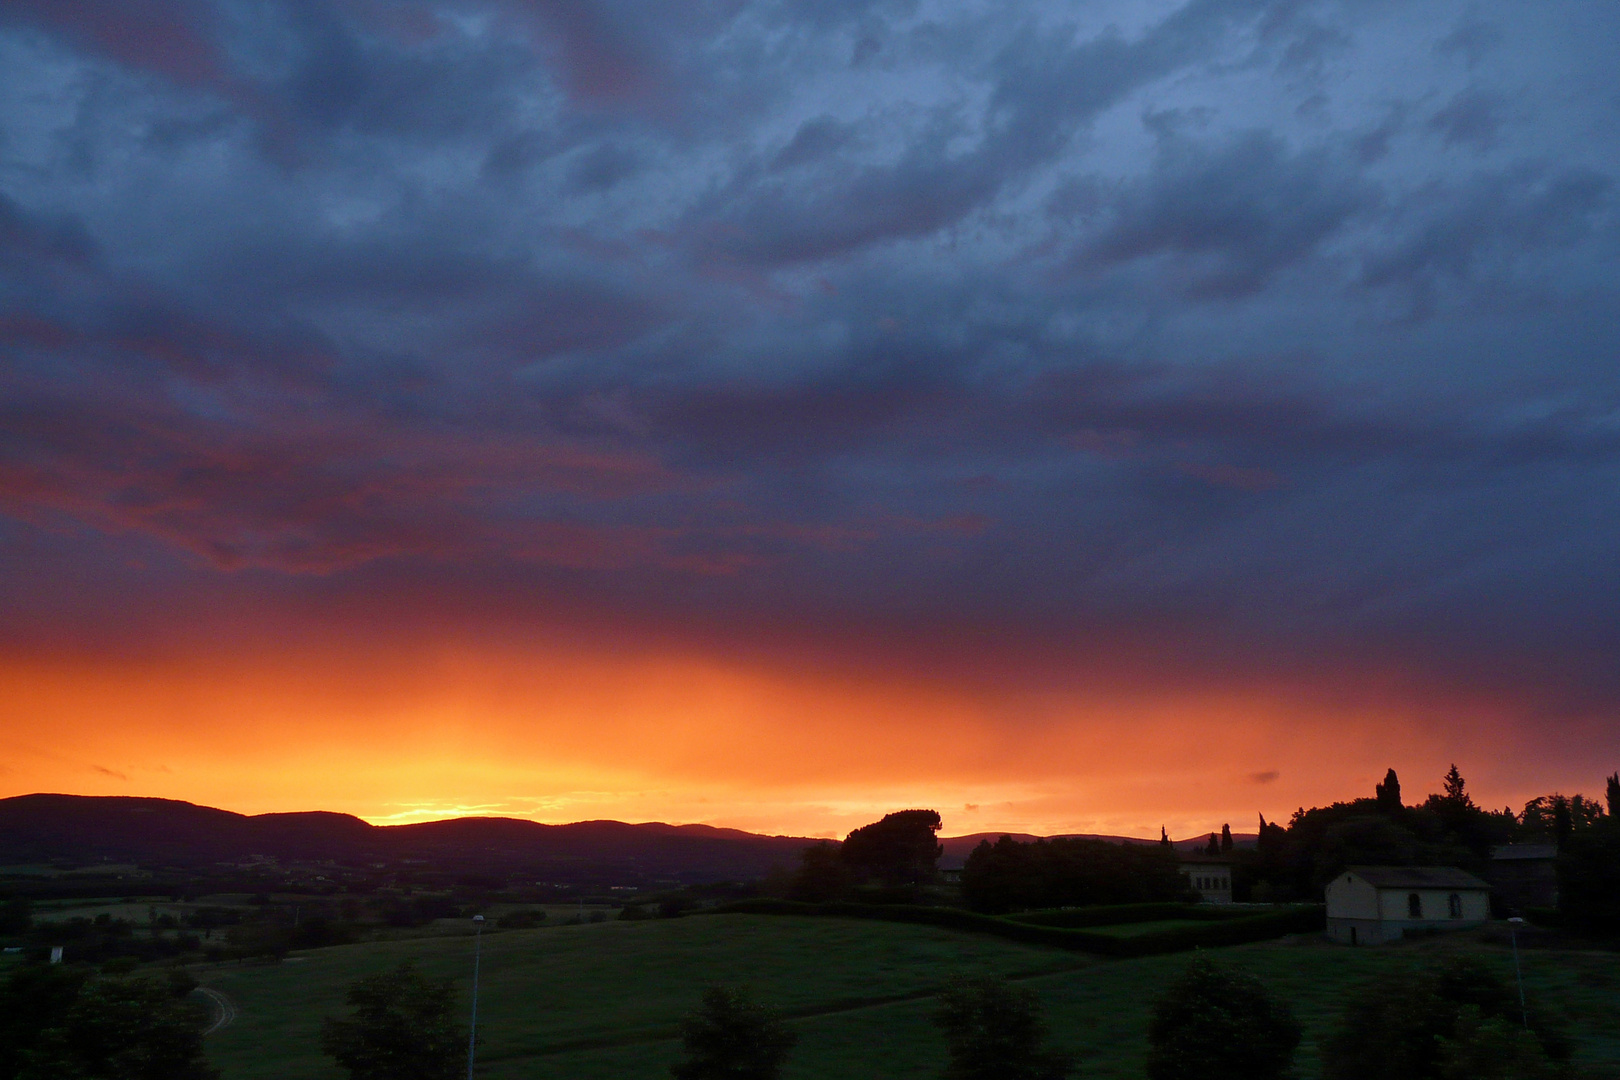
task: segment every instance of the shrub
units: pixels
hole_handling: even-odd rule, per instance
[[[748,999],[744,994],[731,988],[713,987],[705,990],[700,1008],[680,1024],[686,1059],[670,1067],[675,1080],[776,1080],[796,1037],[774,1012]]]
[[[1150,1080],[1277,1080],[1287,1075],[1302,1033],[1286,1004],[1274,999],[1259,981],[1250,976],[1226,970],[1208,960],[1195,960],[1153,1008],[1149,1031],[1150,1048],[1147,1071]]]
[[[1569,1074],[1567,1066],[1553,1060],[1537,1038],[1521,1024],[1499,1016],[1485,1018],[1477,1006],[1464,1006],[1459,1012],[1452,1036],[1440,1039],[1438,1045],[1438,1074],[1441,1080],[1559,1080]]]
[[[407,962],[396,969],[358,980],[350,989],[346,998],[355,1011],[349,1019],[325,1018],[320,1038],[323,1050],[351,1074],[352,1080],[458,1080],[465,1067],[468,1031],[454,1019],[455,999],[450,980],[429,980]]]
[[[1396,973],[1366,984],[1347,1004],[1337,1030],[1324,1047],[1323,1075],[1328,1080],[1441,1080],[1475,1060],[1491,1056],[1490,1046],[1503,1044],[1503,1024],[1524,1030],[1517,995],[1498,971],[1475,957],[1457,957],[1439,972]],[[1535,1011],[1529,1012],[1529,1033],[1548,1062],[1568,1061],[1572,1048],[1568,1040]]]
[[[1012,986],[1003,979],[985,977],[957,982],[940,994],[940,1005],[934,1019],[943,1030],[950,1060],[944,1075],[947,1080],[1063,1080],[1072,1070],[1071,1058],[1043,1046],[1048,1031],[1033,992]]]

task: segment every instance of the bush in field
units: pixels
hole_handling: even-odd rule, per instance
[[[1460,1011],[1451,1037],[1438,1040],[1438,1074],[1441,1080],[1560,1080],[1570,1074],[1567,1065],[1552,1060],[1533,1033],[1518,1023],[1501,1016],[1484,1018],[1476,1006],[1464,1006]]]
[[[469,1031],[455,1019],[455,997],[450,981],[428,979],[407,962],[396,969],[358,980],[350,989],[346,998],[354,1010],[350,1019],[325,1018],[320,1039],[324,1051],[351,1074],[352,1080],[458,1080],[465,1068]]]
[[[986,977],[961,981],[942,992],[935,1020],[943,1030],[950,1060],[944,1080],[1063,1080],[1073,1068],[1069,1057],[1044,1046],[1047,1029],[1034,993],[1010,985],[1003,979]]]
[[[0,992],[0,1080],[215,1080],[219,1074],[203,1059],[202,1034],[207,1019],[204,1007],[185,997],[196,984],[181,971],[167,979],[150,976],[123,978],[96,977],[85,970],[51,965],[26,968],[14,972]]]
[[[1527,1032],[1516,992],[1499,971],[1474,957],[1458,957],[1439,972],[1409,972],[1393,974],[1367,984],[1347,1003],[1337,1030],[1323,1048],[1323,1074],[1326,1080],[1449,1080],[1483,1064],[1497,1071],[1480,1072],[1479,1077],[1538,1077],[1568,1061],[1572,1048],[1569,1041],[1532,1008]]]
[[[753,1002],[737,990],[713,986],[705,991],[700,1008],[681,1023],[685,1059],[670,1067],[674,1080],[776,1080],[796,1037],[773,1011]]]
[[[1150,1047],[1147,1070],[1150,1080],[1279,1080],[1290,1075],[1290,1065],[1302,1033],[1286,1004],[1273,998],[1259,981],[1250,976],[1227,970],[1207,960],[1195,960],[1153,1007],[1149,1030]]]

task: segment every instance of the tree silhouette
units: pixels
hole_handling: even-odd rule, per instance
[[[16,1042],[8,1044],[11,1068],[0,1067],[0,1075],[21,1080],[218,1080],[219,1072],[204,1059],[202,1037],[207,1014],[200,1004],[185,997],[197,983],[182,972],[168,979],[140,976],[129,978],[99,978],[53,966],[14,976],[6,999],[39,992],[41,1000],[23,1002],[25,1015],[6,1025]]]
[[[1401,810],[1402,804],[1400,786],[1398,778],[1394,768],[1389,768],[1386,774],[1385,780],[1376,786],[1375,791],[1377,808],[1382,811],[1391,812]]]
[[[1164,826],[1161,826],[1161,836],[1160,845],[1168,847],[1172,846],[1172,842],[1168,836],[1167,831]]]
[[[789,1053],[797,1038],[773,1011],[752,1001],[739,991],[728,987],[711,987],[704,991],[701,1007],[680,1024],[686,1059],[670,1067],[674,1080],[776,1080]]]
[[[841,849],[841,856],[847,865],[889,884],[915,884],[933,877],[938,859],[944,848],[937,843],[935,835],[942,826],[940,815],[934,810],[913,809],[890,813],[879,821],[856,829],[847,836]]]
[[[1230,826],[1229,824],[1223,824],[1221,831],[1220,842],[1220,851],[1223,853],[1230,853],[1233,849],[1233,841]]]
[[[1620,818],[1620,770],[1608,777],[1606,783],[1606,801],[1609,815],[1613,818]]]
[[[348,990],[347,1001],[355,1009],[350,1019],[325,1018],[320,1040],[324,1051],[350,1072],[352,1080],[457,1080],[466,1064],[468,1030],[455,1019],[455,995],[449,980],[436,981],[425,977],[408,960],[396,969],[360,979]]]
[[[1445,799],[1460,806],[1473,806],[1471,798],[1466,792],[1465,782],[1454,762],[1443,779]]]

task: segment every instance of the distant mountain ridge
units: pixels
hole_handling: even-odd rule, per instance
[[[136,797],[33,794],[0,800],[0,862],[15,863],[67,859],[96,859],[181,866],[237,861],[259,856],[285,861],[332,861],[355,864],[376,860],[422,859],[450,866],[499,868],[520,865],[558,872],[588,864],[601,870],[617,867],[643,874],[688,875],[707,878],[759,877],[775,866],[792,864],[813,838],[760,835],[709,826],[589,821],[554,826],[516,818],[474,817],[378,827],[348,814],[319,811],[246,815],[175,800]]]
[[[246,815],[176,800],[122,796],[84,796],[42,793],[0,799],[0,863],[24,863],[66,858],[183,866],[239,861],[261,856],[283,861],[333,861],[350,864],[416,859],[465,868],[533,867],[537,872],[562,873],[581,868],[700,878],[752,878],[795,864],[802,848],[820,842],[817,838],[764,835],[700,824],[677,825],[596,820],[557,825],[504,817],[468,817],[378,827],[350,814],[316,811]],[[1025,843],[1039,837],[1021,833],[985,832],[942,838],[944,866],[960,866],[980,840],[994,842],[1005,834]],[[1067,833],[1116,842],[1152,843],[1157,840]],[[1175,841],[1177,850],[1201,848],[1207,836]],[[1252,846],[1253,835],[1233,834],[1237,846]]]

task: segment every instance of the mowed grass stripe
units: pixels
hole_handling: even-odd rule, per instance
[[[940,983],[958,973],[991,972],[1015,978],[1036,991],[1049,1013],[1056,1042],[1080,1056],[1086,1080],[1140,1080],[1145,1062],[1147,1017],[1152,1002],[1190,959],[1189,953],[1109,961],[916,925],[840,919],[731,915],[702,918],[561,928],[486,936],[480,1012],[480,1079],[485,1080],[604,1080],[664,1076],[678,1053],[678,1021],[695,1006],[702,985],[719,982],[743,985],[788,1015],[800,1038],[786,1080],[933,1080],[944,1066],[931,1001]],[[230,1080],[338,1080],[343,1075],[318,1053],[319,1017],[342,1011],[342,992],[353,979],[412,955],[428,973],[450,975],[466,990],[471,940],[432,939],[321,950],[302,963],[260,968],[215,969],[206,978],[238,1000],[238,1023],[209,1040],[210,1053]],[[1334,1028],[1347,994],[1377,974],[1439,964],[1453,951],[1477,951],[1510,977],[1512,960],[1505,949],[1456,936],[1386,948],[1355,950],[1327,945],[1308,936],[1202,952],[1258,976],[1294,1009],[1305,1028],[1298,1073],[1307,1080],[1319,1075],[1320,1044]],[[1572,1027],[1580,1060],[1596,1077],[1620,1079],[1620,958],[1611,953],[1526,950],[1526,984]]]
[[[562,1045],[613,1045],[670,1037],[705,985],[725,983],[749,986],[759,998],[789,1013],[811,1013],[929,992],[956,970],[1007,975],[1067,969],[1088,961],[1061,952],[925,927],[858,921],[779,917],[717,916],[709,918],[613,923],[486,935],[480,1001],[481,1058],[491,1064],[536,1057]],[[230,1080],[318,1080],[342,1076],[318,1051],[320,1017],[343,1012],[343,993],[353,980],[412,958],[428,975],[452,977],[466,995],[473,943],[465,938],[375,943],[314,951],[303,962],[261,967],[224,967],[202,972],[203,980],[230,995],[240,1008],[237,1022],[210,1040],[210,1054]]]

